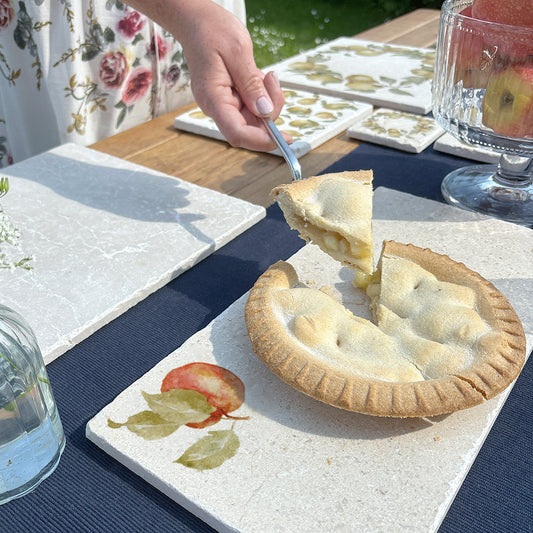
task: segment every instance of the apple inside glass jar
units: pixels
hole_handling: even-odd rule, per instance
[[[483,124],[497,133],[511,137],[518,138],[533,137],[533,61],[527,65],[512,65],[492,74],[487,86],[483,102]]]
[[[462,49],[458,57],[457,68],[464,76],[466,86],[481,88],[486,88],[482,106],[483,124],[498,134],[516,138],[533,138],[533,8],[531,0],[474,0],[473,4],[461,12],[466,18],[463,27],[465,34],[457,45]]]

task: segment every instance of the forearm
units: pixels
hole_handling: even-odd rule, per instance
[[[168,31],[181,43],[187,42],[194,33],[196,28],[206,16],[210,18],[213,11],[215,16],[219,9],[224,9],[211,0],[126,0],[126,3],[131,7],[142,13]]]

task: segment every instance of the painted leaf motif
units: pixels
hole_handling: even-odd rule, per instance
[[[115,34],[111,28],[107,27],[106,27],[103,33],[103,36],[106,43],[111,43],[115,41]]]
[[[137,33],[134,38],[132,44],[135,45],[139,42],[143,40],[144,38],[142,34],[141,33]]]
[[[24,50],[26,46],[27,42],[27,33],[24,29],[22,25],[19,23],[15,28],[13,35],[14,40],[18,47],[22,50]]]
[[[391,88],[390,91],[391,93],[399,95],[414,96],[410,92],[396,88]]]
[[[215,408],[208,403],[206,397],[198,391],[181,389],[173,389],[159,394],[149,394],[143,391],[142,394],[151,409],[167,421],[182,425],[189,423],[196,423],[201,422],[207,419],[215,409]]]
[[[352,107],[347,103],[340,103],[332,102],[330,103],[324,103],[322,104],[324,108],[333,110],[337,110],[344,109],[348,107]]]
[[[125,426],[131,431],[147,440],[153,440],[163,438],[171,434],[179,428],[179,424],[174,423],[166,420],[156,413],[147,410],[138,413],[129,417],[125,423],[117,423],[108,418],[108,426],[112,428],[117,428]]]
[[[124,106],[121,110],[117,118],[116,127],[117,128],[120,126],[126,117],[126,107]],[[114,106],[118,108],[118,104]]]
[[[204,437],[188,448],[181,457],[174,462],[182,464],[189,468],[193,468],[197,470],[206,470],[216,468],[235,455],[240,445],[240,442],[235,432],[231,429],[223,431],[209,431],[208,436]]]
[[[82,61],[86,61],[84,62],[90,61],[96,57],[99,53],[99,48],[95,45],[91,44],[87,44],[86,48],[85,49],[82,53]]]

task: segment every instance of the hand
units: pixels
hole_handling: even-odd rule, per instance
[[[274,149],[275,145],[263,127],[258,117],[277,119],[284,103],[284,95],[274,73],[265,74],[256,66],[253,56],[253,45],[246,27],[232,13],[210,0],[126,0],[130,5],[143,13],[172,33],[182,45],[191,77],[192,90],[197,103],[203,111],[214,119],[223,135],[231,145],[257,151],[268,151]],[[292,138],[284,133],[287,142],[292,142]]]
[[[195,19],[194,23],[181,42],[188,63],[193,93],[198,104],[206,114],[212,117],[228,142],[233,146],[262,151],[270,151],[276,147],[262,126],[259,116],[274,120],[278,117],[284,103],[284,94],[274,73],[270,72],[266,75],[256,66],[253,56],[253,46],[249,33],[237,18],[223,8],[210,2],[212,8],[203,10],[204,16]],[[286,141],[292,142],[292,138],[285,134]]]

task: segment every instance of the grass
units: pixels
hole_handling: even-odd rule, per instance
[[[246,0],[247,18],[247,25],[253,41],[256,64],[262,68],[331,40],[340,36],[351,36],[386,21],[387,13],[376,6],[375,0]]]

